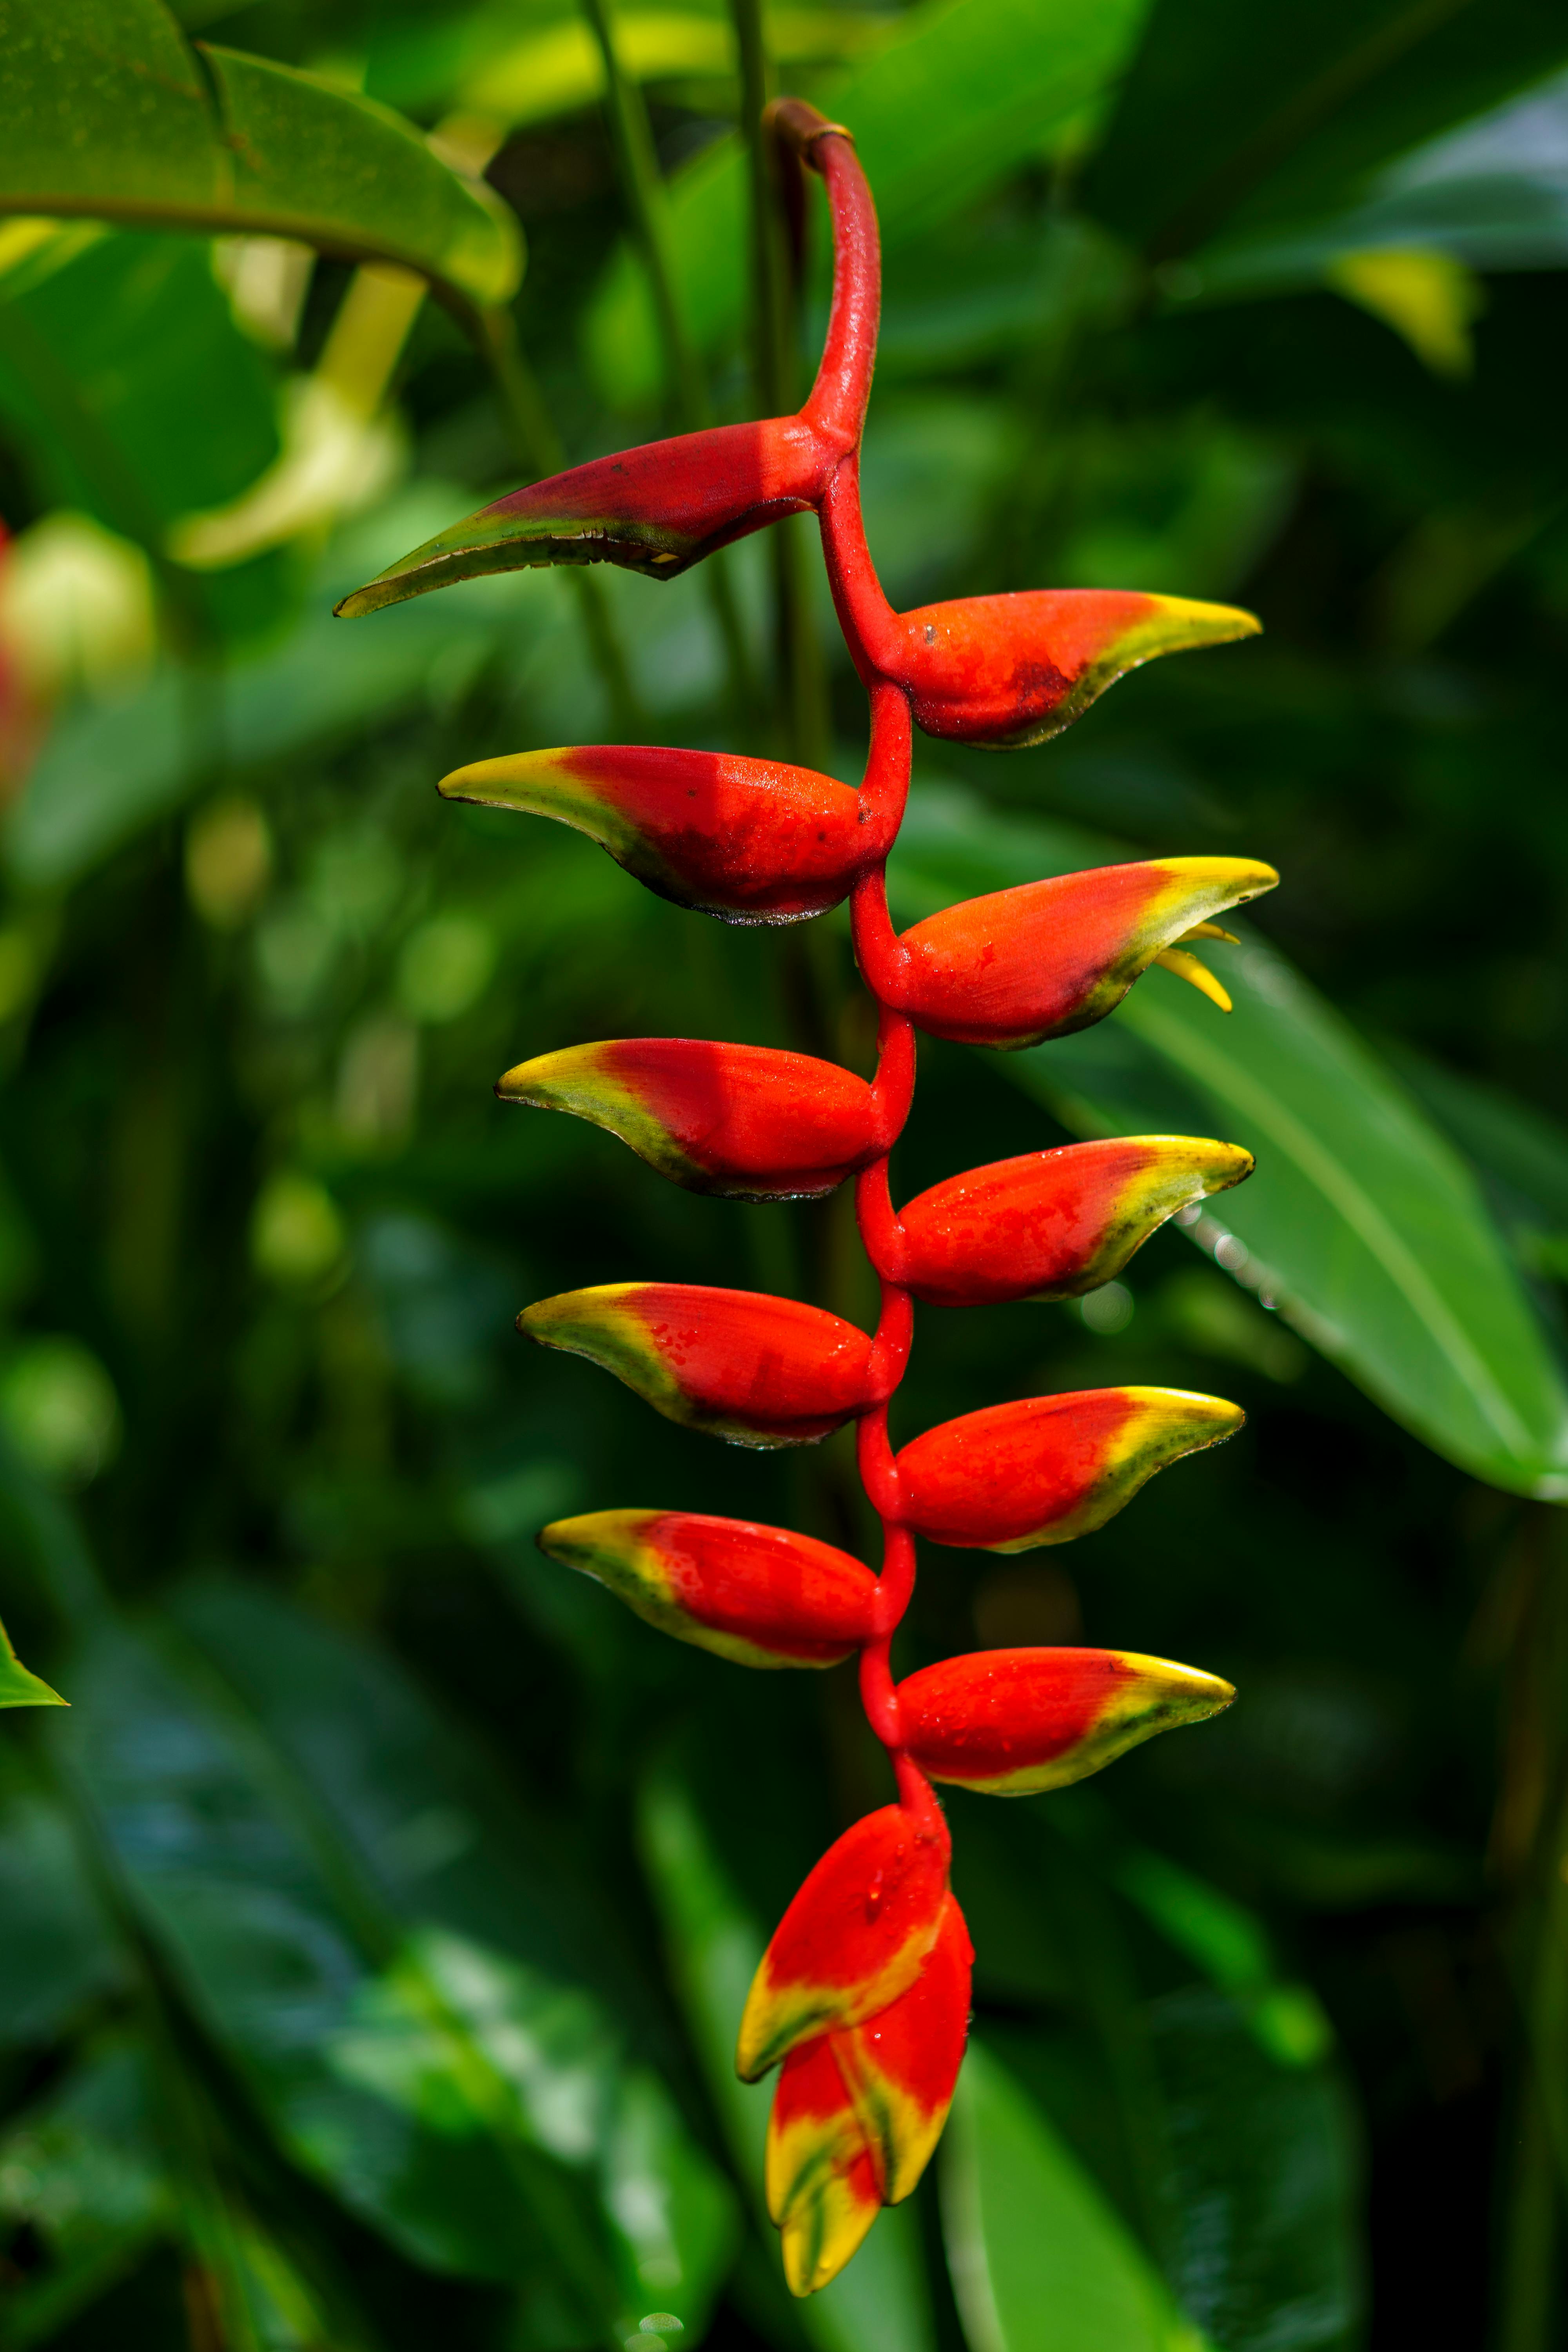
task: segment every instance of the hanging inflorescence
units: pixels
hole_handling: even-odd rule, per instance
[[[949,1179],[895,1212],[888,1160],[910,1109],[915,1032],[1012,1050],[1099,1021],[1155,961],[1229,1004],[1189,944],[1227,936],[1212,918],[1274,886],[1272,869],[1240,858],[1174,857],[1066,875],[951,907],[899,935],[889,917],[884,874],[909,791],[912,729],[973,744],[1024,746],[1059,731],[1124,671],[1161,653],[1248,635],[1257,624],[1235,609],[1121,592],[1055,591],[974,598],[897,614],[884,598],[861,527],[858,457],[878,333],[880,268],[875,214],[849,133],[793,100],[770,115],[784,169],[820,173],[834,219],[835,293],[818,378],[798,415],[704,431],[600,460],[505,498],[416,551],[339,608],[356,614],[483,570],[603,560],[663,578],[789,512],[816,512],[838,619],[870,703],[870,748],[861,788],[770,761],[658,748],[563,748],[481,761],[444,780],[447,797],[556,817],[591,835],[639,880],[679,904],[742,924],[801,921],[849,899],[858,970],[879,1011],[875,1079],[795,1053],[678,1038],[598,1042],[526,1061],[499,1082],[503,1099],[572,1112],[611,1129],[660,1173],[694,1191],[760,1202],[820,1197],[854,1176],[858,1231],[881,1287],[875,1335],[800,1301],[703,1286],[622,1282],[545,1299],[518,1318],[530,1338],[602,1363],[671,1420],[754,1448],[811,1443],[854,1420],[862,1482],[883,1528],[880,1575],[825,1542],[772,1527],[679,1511],[609,1509],[554,1523],[539,1538],[551,1557],[595,1576],[663,1632],[752,1667],[828,1666],[858,1652],[865,1713],[892,1761],[898,1800],[853,1825],[817,1864],[783,1916],[756,1974],[741,2023],[736,2065],[747,2081],[781,2067],[768,2140],[767,2194],[795,2294],[822,2287],[853,2254],[879,2208],[910,2193],[942,2131],[965,2042],[972,1948],[949,1883],[950,1836],[931,1781],[1016,1796],[1075,1781],[1161,1729],[1214,1714],[1234,1695],[1217,1677],[1137,1654],[1084,1648],[1016,1648],[951,1659],[894,1683],[889,1653],[915,1582],[914,1538],[1010,1553],[1099,1528],[1168,1462],[1234,1433],[1243,1415],[1228,1402],[1173,1390],[1125,1386],[992,1405],[890,1449],[887,1414],[910,1354],[915,1299],[943,1307],[1079,1297],[1111,1278],[1164,1219],[1251,1172],[1247,1151],[1209,1139],[1131,1137],[1033,1153]]]

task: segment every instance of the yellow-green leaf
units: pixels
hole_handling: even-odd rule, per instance
[[[384,107],[273,62],[205,45],[199,58],[160,0],[75,0],[66,12],[37,0],[0,0],[0,214],[85,217],[216,232],[287,236],[350,258],[391,260],[420,273],[460,308],[489,307],[508,299],[521,278],[523,248],[515,224],[497,199],[443,163],[416,129]]]

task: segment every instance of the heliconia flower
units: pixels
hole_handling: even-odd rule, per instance
[[[791,416],[710,428],[607,456],[516,490],[442,531],[346,597],[334,608],[341,617],[357,617],[436,588],[483,574],[550,564],[605,562],[658,578],[671,578],[718,548],[781,518],[815,505],[826,472],[841,455],[840,443],[804,417]]]
[[[1099,1528],[1125,1506],[1151,1476],[1174,1460],[1232,1436],[1246,1421],[1240,1407],[1215,1397],[1166,1388],[1125,1387],[1050,1395],[989,1407],[931,1429],[901,1449],[896,1460],[907,1523],[916,1533],[950,1545],[1009,1552],[1065,1542]]]
[[[833,778],[774,761],[704,751],[652,747],[586,746],[536,751],[479,761],[447,775],[438,787],[446,798],[552,817],[586,834],[642,882],[668,899],[735,923],[782,923],[806,919],[841,902],[861,872],[886,858],[902,807],[881,805]]]
[[[901,934],[902,965],[893,1000],[927,1033],[964,1043],[1016,1050],[1083,1028],[1110,1013],[1151,963],[1166,961],[1174,944],[1197,933],[1225,937],[1206,919],[1276,887],[1276,870],[1254,860],[1186,856],[1064,875],[975,898],[944,909]],[[1182,954],[1172,965],[1185,979],[1196,960]]]
[[[815,1442],[881,1399],[873,1392],[870,1340],[864,1332],[820,1308],[771,1295],[700,1286],[634,1282],[597,1286],[547,1298],[520,1314],[518,1328],[541,1344],[584,1355],[610,1370],[667,1418],[740,1444],[762,1448]]]
[[[507,1071],[495,1090],[504,1101],[571,1112],[615,1133],[658,1171],[691,1191],[752,1201],[820,1197],[889,1148],[892,1139],[879,1098],[864,1080],[836,1065],[783,1050],[687,1039],[630,1039],[586,1045],[542,1055]]]
[[[922,1814],[894,1803],[861,1819],[841,1836],[816,1865],[785,1911],[756,1972],[742,2019],[736,2053],[736,2068],[743,2081],[757,2081],[794,2048],[819,2034],[856,2026],[877,2015],[913,1983],[937,1937],[947,1892],[949,1843],[939,1811]]]
[[[1237,1145],[1205,1139],[1157,1136],[1092,1141],[1021,1156],[947,1179],[905,1205],[897,1217],[901,1237],[895,1265],[885,1269],[928,1303],[957,1307],[1025,1299],[1061,1299],[1082,1295],[1117,1276],[1143,1242],[1177,1210],[1247,1178],[1254,1167],[1252,1155]]]
[[[739,1664],[759,1668],[820,1667],[837,1664],[870,1638],[877,1580],[863,1564],[826,1543],[778,1528],[690,1512],[625,1509],[587,1514],[552,1523],[536,1538],[545,1554],[595,1579],[657,1629]]]
[[[1175,597],[1105,590],[1049,590],[975,597],[893,615],[870,646],[879,671],[905,686],[917,725],[932,736],[1005,749],[1037,744],[1068,727],[1110,686],[1132,668],[1166,653],[1215,645],[1257,634],[1260,624],[1245,610]]]
[[[781,2230],[781,2246],[786,2284],[796,2297],[807,2296],[831,2282],[858,2250],[883,2204],[877,2172],[853,2103],[835,2059],[831,2039],[824,2035],[791,2051],[784,2061],[771,2111],[767,2142],[766,2181],[770,2214]]]
[[[781,2231],[786,2282],[797,2296],[816,2292],[836,2276],[861,2242],[880,2205],[901,2202],[917,2185],[945,2123],[964,2048],[968,2021],[972,1954],[961,1912],[950,1895],[934,1945],[913,1985],[868,2023],[804,2043],[784,2059],[769,2125],[765,2173],[769,2213]]]
[[[1055,1790],[1087,1777],[1159,1732],[1210,1717],[1229,1706],[1236,1694],[1230,1683],[1198,1670],[1131,1652],[1068,1647],[1005,1649],[949,1659],[910,1675],[897,1689],[908,1752],[930,1777],[984,1792],[1013,1796]]]
[[[831,2035],[828,2042],[852,2097],[879,2178],[885,2204],[900,2203],[916,2188],[943,2128],[963,2054],[969,2021],[973,1951],[963,1915],[951,1893],[946,1900],[936,1939],[915,1982],[888,2007],[858,2026]]]

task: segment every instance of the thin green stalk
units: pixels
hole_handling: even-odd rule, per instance
[[[696,431],[711,423],[711,414],[702,371],[677,297],[668,200],[640,86],[622,68],[608,0],[583,0],[584,10],[600,47],[605,77],[605,114],[624,195],[648,275],[675,415],[682,430]],[[714,555],[703,566],[704,582],[725,648],[739,714],[743,719],[755,701],[742,622],[729,570],[721,555]]]
[[[773,90],[759,0],[730,0],[741,65],[742,120],[748,144],[753,367],[758,411],[763,416],[786,415],[798,405],[794,294],[781,233],[773,160],[762,118]],[[829,726],[825,663],[810,603],[804,523],[788,518],[769,532],[773,593],[776,700],[780,733],[790,757],[804,764],[822,768],[828,753]]]
[[[1516,1639],[1515,1672],[1509,1700],[1513,1718],[1513,1780],[1525,1776],[1527,1803],[1521,1827],[1530,1835],[1515,1964],[1520,1994],[1520,2042],[1499,2274],[1497,2352],[1555,2352],[1563,2318],[1565,2198],[1568,2194],[1568,2096],[1563,2083],[1568,2062],[1568,1887],[1563,1873],[1568,1853],[1568,1749],[1563,1695],[1568,1691],[1568,1551],[1560,1512],[1536,1506],[1523,1531],[1532,1551],[1534,1598]]]
[[[481,347],[491,373],[514,455],[521,467],[535,479],[562,470],[565,454],[536,377],[521,348],[510,310],[498,309],[480,313]],[[584,568],[573,568],[568,576],[578,604],[593,662],[609,699],[616,729],[632,740],[643,732],[637,694],[602,583]]]

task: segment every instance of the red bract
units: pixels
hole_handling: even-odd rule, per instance
[[[555,818],[591,836],[635,877],[669,900],[738,923],[783,923],[805,919],[841,902],[861,873],[885,860],[902,813],[901,801],[879,807],[851,787],[807,770],[723,754],[654,748],[595,746],[542,751],[489,760],[456,771],[439,787],[447,798]]]
[[[875,213],[848,132],[793,99],[769,110],[786,205],[801,199],[803,166],[822,178],[833,219],[836,274],[817,379],[798,417],[721,428],[596,461],[506,498],[395,564],[339,609],[361,613],[468,574],[542,562],[607,561],[662,577],[792,509],[816,509],[835,607],[870,705],[870,742],[860,788],[757,757],[627,746],[527,751],[461,768],[442,785],[447,796],[547,815],[579,827],[657,892],[732,922],[797,921],[849,899],[857,960],[879,1016],[875,1081],[798,1053],[684,1038],[583,1043],[518,1064],[499,1084],[502,1098],[592,1119],[686,1188],[764,1202],[823,1194],[854,1174],[858,1228],[882,1285],[875,1335],[801,1301],[708,1286],[624,1282],[547,1298],[518,1318],[526,1335],[602,1363],[670,1419],[752,1447],[808,1443],[855,1419],[858,1467],[884,1535],[881,1573],[804,1534],[682,1510],[605,1510],[554,1523],[539,1538],[550,1557],[597,1579],[658,1630],[747,1666],[825,1666],[857,1652],[864,1711],[891,1760],[898,1801],[853,1825],[810,1872],[769,1942],[740,2020],[736,2065],[748,2081],[781,2066],[767,2147],[766,2188],[792,2291],[813,2294],[847,2263],[881,2207],[910,2193],[942,2131],[964,2050],[972,1952],[948,1880],[949,1840],[932,1780],[1006,1795],[1050,1790],[1098,1769],[1152,1732],[1217,1711],[1233,1695],[1216,1677],[1126,1651],[1016,1649],[949,1660],[892,1683],[889,1645],[913,1591],[916,1538],[1010,1552],[1096,1529],[1163,1465],[1232,1433],[1244,1418],[1234,1404],[1171,1389],[1125,1387],[1003,1403],[942,1424],[892,1453],[887,1407],[908,1360],[916,1298],[949,1307],[1078,1296],[1113,1276],[1163,1219],[1251,1172],[1249,1151],[1209,1139],[1142,1136],[1031,1153],[945,1179],[894,1213],[888,1161],[911,1104],[915,1029],[969,1045],[1027,1047],[1101,1019],[1155,961],[1228,1009],[1226,992],[1189,949],[1229,935],[1212,918],[1275,886],[1272,868],[1244,858],[1173,856],[1027,882],[893,931],[884,874],[910,782],[912,730],[1004,747],[1058,732],[1124,671],[1159,654],[1250,634],[1257,623],[1235,609],[1126,591],[1037,591],[892,612],[865,542],[858,455],[876,346],[880,278]]]
[[[614,1373],[666,1417],[737,1444],[761,1448],[815,1442],[877,1402],[871,1339],[837,1316],[791,1299],[704,1286],[623,1282],[558,1295],[526,1309],[518,1318],[520,1329],[542,1345],[584,1355]]]
[[[1176,857],[1058,877],[958,904],[916,925],[895,942],[884,941],[873,905],[858,902],[857,946],[868,977],[874,971],[880,992],[929,1034],[969,1044],[1019,1050],[1090,1025],[1113,1010],[1141,974],[1218,913],[1276,887],[1278,875],[1257,861],[1215,857]],[[1191,979],[1196,960],[1184,955],[1176,966],[1179,976]],[[1205,927],[1204,936],[1227,936]]]
[[[1253,1156],[1233,1145],[1190,1137],[1121,1138],[1033,1153],[952,1177],[917,1197],[898,1213],[896,1244],[880,1269],[930,1303],[956,1307],[1077,1297],[1117,1276],[1150,1234],[1175,1212],[1251,1174]]]
[[[342,617],[357,617],[452,583],[488,573],[560,563],[602,561],[661,578],[672,578],[711,551],[783,516],[815,506],[826,469],[839,453],[805,418],[784,418],[715,428],[603,457],[504,497],[444,531],[343,599],[336,609]]]
[[[939,1811],[893,1803],[853,1824],[815,1866],[784,1915],[756,1973],[742,2019],[735,2062],[742,2080],[757,2081],[791,2050],[819,2033],[855,2026],[875,2016],[912,1985],[935,1941],[947,1894],[948,1837]]]
[[[769,2124],[765,2177],[769,2211],[781,2231],[786,2279],[795,2294],[806,2294],[834,2277],[863,2239],[881,2204],[900,2203],[913,2191],[938,2141],[951,2105],[967,2034],[972,1951],[960,1908],[949,1895],[932,1948],[913,1984],[886,2008],[860,2026],[828,2033],[793,2051],[783,2063]]]
[[[916,1532],[949,1545],[1010,1552],[1072,1539],[1099,1528],[1125,1506],[1152,1475],[1173,1461],[1236,1434],[1246,1418],[1238,1407],[1220,1399],[1171,1389],[1128,1387],[1046,1396],[987,1408],[931,1429],[901,1449],[896,1465],[908,1523]]]
[[[902,1116],[889,1120],[886,1093],[839,1067],[805,1055],[771,1049],[681,1039],[633,1039],[568,1048],[519,1066],[503,1076],[496,1089],[504,1101],[572,1112],[613,1131],[662,1174],[693,1191],[752,1200],[813,1197],[831,1191],[848,1175],[887,1150]]]
[[[554,1522],[537,1539],[547,1555],[598,1580],[658,1630],[741,1664],[762,1667],[823,1666],[837,1663],[872,1637],[878,1581],[862,1564],[827,1544],[782,1528],[687,1512],[611,1509]]]
[[[925,1668],[899,1685],[897,1694],[908,1750],[931,1778],[990,1793],[1018,1796],[1058,1788],[1085,1778],[1160,1731],[1208,1717],[1230,1705],[1233,1686],[1211,1675],[1139,1654],[1084,1648],[1018,1648],[965,1655]]]
[[[1178,598],[1096,590],[1025,592],[937,604],[903,614],[874,614],[868,647],[873,669],[908,692],[915,722],[930,735],[1005,749],[1036,745],[1068,727],[1105,689],[1131,669],[1166,653],[1225,642],[1257,633],[1258,623],[1246,611]]]

